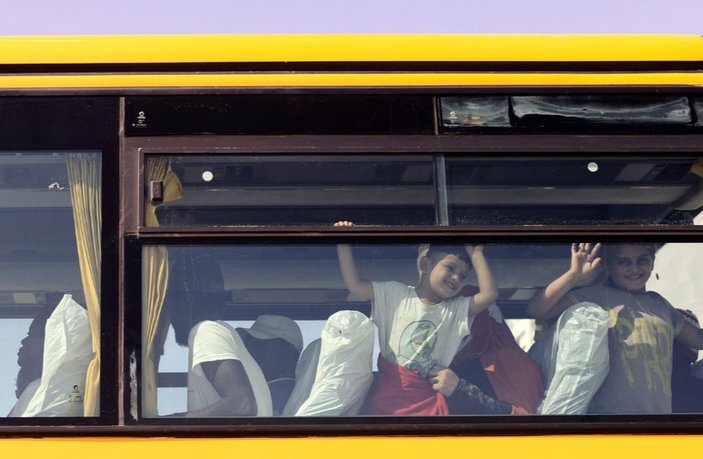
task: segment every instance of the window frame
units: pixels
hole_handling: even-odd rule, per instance
[[[121,323],[121,309],[119,281],[119,208],[120,184],[119,165],[120,158],[119,139],[119,98],[112,96],[95,96],[75,95],[66,97],[24,95],[14,98],[0,98],[0,107],[14,114],[19,119],[12,125],[0,125],[1,150],[21,151],[29,155],[34,151],[39,154],[49,151],[68,152],[100,152],[102,178],[101,189],[102,204],[101,253],[101,310],[100,325],[101,331],[100,350],[101,356],[99,400],[100,414],[94,417],[64,417],[6,418],[0,421],[0,435],[23,435],[44,432],[48,434],[80,430],[95,431],[118,423],[120,380],[118,369],[121,328],[114,325]],[[36,132],[38,125],[45,130],[45,135],[28,135],[24,132]],[[74,130],[66,130],[65,120],[73,122]],[[45,117],[50,113],[50,121]]]
[[[519,226],[419,226],[339,228],[311,226],[249,227],[228,226],[208,227],[146,227],[143,223],[143,177],[140,173],[147,155],[306,154],[347,154],[361,152],[387,154],[417,152],[450,156],[463,154],[534,155],[559,158],[566,154],[622,155],[651,156],[672,152],[686,154],[702,151],[703,136],[672,134],[575,134],[505,135],[485,133],[450,134],[436,132],[432,135],[332,136],[252,136],[186,135],[125,137],[124,142],[125,163],[132,166],[124,184],[123,209],[131,208],[125,223],[125,271],[132,274],[125,278],[126,303],[141,305],[141,276],[128,266],[140,266],[142,247],[161,244],[187,245],[267,242],[366,243],[398,242],[436,239],[460,241],[469,238],[476,241],[493,242],[508,238],[512,241],[570,242],[576,238],[583,240],[621,241],[636,238],[644,241],[703,242],[703,229],[685,226],[650,227],[637,225],[613,225],[597,227],[587,225],[531,227]],[[467,434],[520,435],[559,433],[674,433],[699,432],[703,426],[699,416],[676,414],[645,416],[532,416],[528,418],[464,416],[438,417],[370,417],[306,419],[276,418],[178,419],[156,418],[134,420],[126,417],[125,424],[140,431],[150,431],[154,429],[182,435],[200,435],[204,433],[231,436],[272,435],[398,435],[410,434],[439,435]],[[141,309],[132,307],[127,313],[126,325],[141,330]],[[140,346],[139,342],[127,341],[126,348]],[[125,395],[125,406],[130,405]]]
[[[479,415],[415,416],[301,417],[297,418],[274,417],[192,418],[154,418],[126,419],[126,424],[145,431],[156,429],[175,434],[196,435],[204,433],[229,436],[274,435],[339,435],[348,436],[371,435],[406,435],[410,434],[431,435],[525,435],[563,433],[567,434],[658,433],[698,433],[703,426],[698,413],[693,414],[643,415],[577,415],[483,416]],[[128,238],[132,263],[141,263],[141,252],[144,247],[162,245],[170,247],[262,243],[268,244],[287,243],[334,244],[338,243],[363,244],[415,244],[419,239],[447,243],[460,243],[468,239],[487,244],[511,242],[522,243],[569,243],[575,236],[584,241],[619,242],[636,240],[640,242],[690,242],[703,243],[701,232],[677,229],[643,232],[626,229],[616,234],[606,228],[576,233],[570,231],[546,232],[525,231],[518,233],[507,231],[496,235],[489,231],[458,229],[427,234],[424,238],[411,228],[388,232],[351,228],[336,228],[326,234],[301,235],[297,232],[279,231],[274,234],[220,234],[215,237],[192,235],[171,238],[166,234],[145,234],[138,238]],[[141,276],[133,274],[130,278],[132,304],[139,305],[128,311],[128,326],[137,326],[141,331],[141,296],[134,293],[141,289]],[[132,341],[126,348],[138,349],[139,342]],[[137,381],[141,381],[141,373],[137,370]]]
[[[254,228],[234,225],[161,227],[147,227],[144,222],[144,199],[145,193],[143,172],[147,155],[164,156],[225,156],[254,154],[263,155],[327,154],[331,155],[368,154],[398,155],[421,154],[431,155],[440,161],[462,155],[493,155],[497,158],[535,155],[556,158],[591,154],[595,158],[616,154],[657,158],[669,153],[690,154],[703,150],[703,136],[665,135],[661,136],[625,135],[529,135],[507,136],[503,135],[475,134],[471,135],[431,136],[303,136],[293,138],[273,136],[203,136],[131,137],[124,140],[125,164],[130,164],[130,174],[125,176],[122,206],[125,212],[125,234],[207,233],[214,234],[229,231],[243,233],[285,230],[314,231],[323,230],[325,226],[267,226]],[[448,216],[441,215],[443,210],[448,212],[446,198],[439,196],[440,213],[436,215],[437,225],[411,225],[420,231],[448,225]],[[495,229],[508,228],[519,231],[522,225],[494,225]],[[562,225],[579,230],[578,225]],[[435,179],[442,175],[435,172]]]

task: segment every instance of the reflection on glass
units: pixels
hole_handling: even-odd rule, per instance
[[[703,313],[702,275],[698,265],[703,252],[702,243],[518,244],[507,242],[479,247],[460,244],[326,245],[321,244],[251,245],[147,246],[144,252],[158,248],[168,252],[169,281],[158,321],[161,328],[188,352],[179,351],[170,337],[162,352],[142,356],[156,362],[153,395],[144,379],[142,397],[158,397],[159,410],[150,416],[233,417],[248,416],[372,416],[566,414],[663,414],[703,410],[702,381],[697,349],[703,348],[703,334],[695,319]],[[520,319],[525,330],[507,326],[506,319]],[[530,340],[517,342],[517,335],[530,335]],[[143,304],[144,316],[155,306]],[[155,348],[149,341],[142,348]]]
[[[286,156],[282,155],[242,156],[151,156],[147,158],[145,217],[147,226],[261,225],[266,226],[328,226],[339,220],[350,220],[359,225],[435,225],[439,215],[449,215],[449,225],[514,225],[665,224],[690,225],[703,208],[701,161],[696,156],[629,156],[617,157],[564,155],[560,158],[532,156],[498,157],[454,154],[441,161],[426,157],[355,155]],[[446,190],[440,188],[445,180],[435,180],[434,176],[446,178]]]
[[[474,96],[470,97],[465,96],[461,97],[442,97],[440,100],[441,109],[442,127],[449,128],[504,127],[510,127],[509,102],[508,96],[498,97],[480,97]]]
[[[457,225],[516,225],[663,224],[691,225],[695,216],[703,210],[703,197],[698,190],[701,185],[701,175],[696,172],[697,158],[664,157],[630,158],[579,157],[560,159],[532,157],[480,158],[448,158],[446,162],[450,223]]]
[[[441,126],[447,132],[467,133],[478,128],[515,128],[515,133],[522,129],[552,130],[567,127],[572,130],[595,129],[593,128],[620,129],[635,128],[644,126],[663,127],[700,125],[701,98],[676,95],[646,95],[624,94],[615,95],[571,94],[573,95],[511,96],[456,96],[440,98],[440,118]]]
[[[99,348],[99,329],[92,330],[90,317],[98,317],[99,306],[100,246],[100,156],[96,153],[41,153],[1,152],[0,157],[0,215],[4,223],[0,229],[0,325],[6,350],[18,349],[1,355],[3,372],[0,405],[7,416],[18,417],[93,416],[98,414],[99,373],[88,372],[89,363],[95,358],[94,350]]]
[[[269,154],[265,155],[211,156],[151,156],[147,158],[146,188],[163,188],[163,197],[157,200],[150,192],[146,197],[146,220],[148,226],[255,225],[314,225],[327,226],[342,218],[353,219],[361,224],[386,225],[430,224],[435,222],[433,166],[429,156],[327,155],[300,155],[288,156]]]
[[[687,97],[679,96],[650,96],[628,95],[609,96],[605,95],[560,95],[558,96],[514,96],[510,98],[513,113],[519,124],[534,126],[556,126],[560,124],[613,124],[634,125],[638,124],[659,125],[686,125],[692,122],[691,106]]]

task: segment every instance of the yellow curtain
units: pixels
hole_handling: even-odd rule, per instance
[[[701,177],[703,177],[703,158],[698,158],[697,162],[692,166],[691,171],[693,173]]]
[[[67,154],[67,164],[81,277],[92,337],[92,348],[94,356],[87,370],[84,407],[84,416],[98,416],[100,408],[99,402],[100,384],[100,317],[101,229],[101,160],[98,154]]]
[[[144,249],[142,256],[142,279],[143,291],[142,304],[145,309],[143,314],[144,322],[142,334],[142,416],[147,417],[155,417],[157,413],[157,383],[156,378],[160,358],[162,354],[169,322],[161,319],[163,304],[168,284],[168,253],[166,248],[161,246],[157,247],[149,246]],[[166,158],[151,158],[146,162],[145,175],[146,182],[157,181],[163,182],[164,196],[164,201],[172,201],[181,198],[181,185],[176,175],[167,168]],[[156,214],[157,206],[150,202],[146,202],[145,209],[145,222],[147,226],[153,227],[160,226]]]

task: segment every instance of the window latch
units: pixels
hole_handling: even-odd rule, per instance
[[[151,202],[163,202],[163,181],[151,181],[149,185],[149,198]]]

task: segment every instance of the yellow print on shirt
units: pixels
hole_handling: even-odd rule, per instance
[[[613,341],[611,345],[611,360],[614,356],[620,362],[611,362],[611,367],[615,364],[621,367],[630,387],[642,386],[649,392],[670,393],[671,363],[671,357],[673,349],[673,327],[667,320],[652,313],[640,305],[641,309],[627,308],[621,305],[610,309],[610,336]]]

